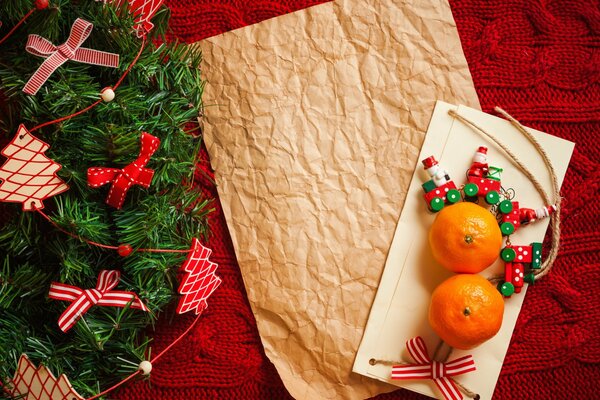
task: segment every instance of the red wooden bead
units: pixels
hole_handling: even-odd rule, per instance
[[[120,256],[125,257],[129,256],[133,251],[132,246],[128,244],[121,244],[120,246],[119,244],[117,251]]]
[[[39,10],[41,10],[47,8],[49,4],[49,1],[47,0],[36,0],[35,3],[35,7]]]

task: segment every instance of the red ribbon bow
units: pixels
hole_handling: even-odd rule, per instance
[[[84,290],[74,286],[57,282],[53,282],[50,287],[49,298],[57,300],[70,301],[71,303],[61,315],[58,322],[60,328],[64,333],[72,328],[83,314],[85,314],[93,305],[119,307],[123,308],[129,305],[129,307],[146,311],[148,310],[135,293],[124,291],[111,291],[120,282],[120,272],[113,270],[102,270],[99,274],[96,288]]]
[[[449,362],[444,363],[433,361],[429,358],[426,345],[424,341],[421,337],[416,337],[409,340],[406,345],[409,353],[418,364],[392,366],[392,379],[402,380],[417,379],[432,379],[441,391],[445,399],[450,400],[460,400],[463,398],[455,383],[448,377],[464,374],[476,370],[475,364],[471,355],[464,356]]]
[[[96,188],[108,183],[112,181],[112,185],[109,191],[106,202],[119,210],[122,206],[127,192],[132,185],[136,184],[146,188],[150,186],[152,178],[154,174],[154,170],[145,168],[151,157],[156,151],[161,143],[159,139],[143,131],[141,138],[141,148],[138,158],[133,162],[122,169],[98,167],[93,167],[88,169],[87,177],[89,186]]]
[[[119,55],[111,53],[80,47],[85,40],[89,37],[93,28],[93,24],[78,18],[74,23],[71,29],[70,36],[66,42],[58,46],[53,45],[50,41],[38,35],[29,35],[26,47],[26,51],[34,55],[42,57],[46,59],[26,84],[23,90],[26,94],[35,95],[41,87],[56,69],[69,60],[90,64],[116,68],[119,63]]]

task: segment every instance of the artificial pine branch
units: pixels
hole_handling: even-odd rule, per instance
[[[62,229],[93,241],[110,245],[127,243],[136,248],[189,249],[192,238],[207,234],[210,202],[189,186],[193,179],[200,140],[185,132],[185,126],[198,117],[204,85],[200,73],[201,54],[197,48],[176,43],[154,45],[155,39],[167,32],[168,10],[164,7],[154,17],[155,28],[139,60],[117,91],[114,102],[101,104],[85,114],[35,131],[34,135],[52,145],[45,155],[63,166],[57,175],[70,185],[70,190],[46,201],[46,213]],[[64,372],[80,394],[92,395],[111,385],[136,369],[148,350],[151,341],[142,334],[165,307],[177,297],[177,270],[186,256],[181,253],[134,253],[124,259],[114,251],[94,247],[64,234],[34,212],[22,212],[20,204],[7,204],[12,217],[0,230],[0,378],[4,381],[14,373],[20,353],[25,352],[35,364],[45,364],[56,376]],[[21,122],[28,128],[80,110],[98,99],[100,90],[115,83],[140,49],[141,41],[132,31],[133,17],[97,1],[51,0],[48,9],[35,12],[0,49],[0,91],[6,100],[0,124],[2,138],[11,138]],[[94,28],[84,47],[121,54],[121,63],[117,70],[68,61],[54,72],[36,96],[29,96],[21,92],[24,84],[44,60],[24,51],[28,34],[38,34],[58,45],[66,41],[75,18],[82,18],[94,24]],[[72,284],[84,289],[95,287],[101,269],[118,269],[123,272],[119,289],[136,292],[152,313],[129,309],[92,307],[67,335],[58,330],[57,321],[66,304],[47,299],[50,282],[57,281]],[[150,189],[134,187],[129,191],[123,208],[117,211],[104,204],[109,185],[93,190],[86,183],[86,169],[95,166],[123,168],[138,156],[142,130],[160,138],[162,144],[147,166],[156,171]],[[32,6],[33,0],[17,0],[0,2],[2,24],[0,35],[4,35]]]

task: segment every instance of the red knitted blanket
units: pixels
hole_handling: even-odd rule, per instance
[[[490,112],[498,104],[525,124],[577,143],[563,187],[562,243],[559,257],[551,273],[528,291],[495,393],[497,399],[587,399],[598,398],[600,367],[600,293],[599,230],[600,136],[600,3],[589,0],[495,0],[450,0],[470,70],[484,111]],[[197,329],[158,363],[152,373],[151,384],[140,382],[131,384],[116,395],[119,399],[284,399],[289,397],[275,370],[264,354],[245,292],[227,228],[218,206],[212,220],[213,237],[210,241],[223,283],[210,300],[210,306]],[[172,27],[174,34],[190,42],[321,2],[317,0],[166,0],[172,11]],[[188,326],[191,318],[183,317],[160,323],[155,336],[155,350],[161,349]],[[403,389],[378,399],[414,399],[423,397]],[[203,174],[198,174],[198,183],[217,199],[217,193]]]

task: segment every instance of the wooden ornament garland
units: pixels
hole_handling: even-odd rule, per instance
[[[200,244],[199,239],[193,238],[191,250],[138,248],[134,250],[129,244],[114,246],[91,241],[65,230],[43,212],[43,200],[66,191],[69,187],[55,174],[62,166],[42,154],[51,147],[30,133],[40,129],[84,114],[103,102],[111,102],[114,98],[114,93],[140,58],[148,40],[147,35],[153,27],[151,19],[162,5],[164,0],[129,0],[130,11],[135,18],[135,31],[141,42],[139,50],[132,61],[113,86],[104,88],[95,102],[76,112],[38,125],[28,130],[21,124],[13,140],[1,153],[8,158],[0,170],[0,202],[21,202],[24,211],[35,211],[61,232],[94,246],[117,251],[124,258],[134,251],[160,253],[189,253],[188,260],[179,268],[185,276],[178,290],[182,296],[177,311],[178,315],[193,310],[197,316],[184,332],[152,359],[141,361],[138,370],[113,386],[87,399],[92,400],[105,395],[138,375],[149,375],[153,364],[189,333],[200,320],[203,312],[208,306],[207,300],[223,281],[215,273],[218,265],[208,260],[211,251]],[[82,48],[81,44],[89,35],[92,25],[78,18],[74,23],[72,33],[66,43],[56,46],[44,39],[34,35],[28,40],[28,52],[47,58],[23,90],[27,93],[34,96],[52,72],[69,59],[81,62],[116,67],[118,63],[118,55]],[[120,271],[101,271],[97,288],[84,290],[60,283],[53,283],[49,297],[72,302],[74,317],[60,324],[63,331],[70,329],[89,307],[96,304],[113,306],[138,308],[144,311],[149,311],[135,293],[111,290],[119,281]],[[43,365],[37,367],[22,353],[14,376],[5,387],[0,383],[0,393],[5,392],[11,396],[32,400],[45,400],[83,399],[72,387],[65,374],[56,379]],[[0,45],[9,38],[34,12],[48,7],[48,0],[36,0],[32,9],[0,40]],[[150,136],[152,154],[158,146],[159,139]],[[145,170],[139,163],[133,166],[147,176],[151,170]],[[124,0],[114,0],[119,4]]]

